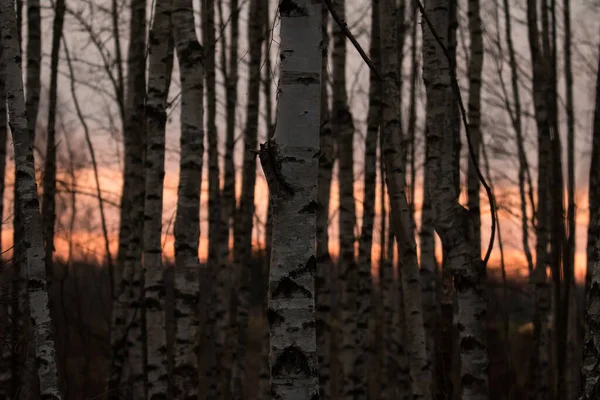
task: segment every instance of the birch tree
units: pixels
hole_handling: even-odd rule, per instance
[[[354,128],[353,118],[348,103],[346,84],[346,36],[339,24],[334,24],[332,30],[333,41],[332,60],[333,64],[332,73],[333,82],[332,93],[333,100],[332,109],[332,129],[336,137],[338,160],[339,204],[339,240],[340,254],[338,260],[340,270],[341,302],[341,348],[339,354],[343,378],[342,399],[351,399],[359,380],[354,370],[356,354],[357,326],[357,267],[354,246],[355,241],[354,232],[356,221],[354,195],[354,165],[353,150]],[[333,4],[335,11],[341,19],[345,19],[346,0],[335,0]]]
[[[48,306],[48,293],[46,289],[46,279],[41,215],[40,215],[34,166],[33,145],[28,128],[21,68],[21,54],[16,22],[15,6],[13,0],[0,3],[0,32],[3,50],[2,55],[6,78],[6,92],[10,127],[13,137],[16,170],[21,179],[16,190],[20,200],[20,210],[23,220],[27,266],[27,285],[36,354],[38,365],[37,369],[41,395],[48,399],[60,399],[61,395],[58,388],[58,380],[56,356],[52,331],[52,323]]]
[[[261,75],[260,71],[263,34],[263,25],[261,21],[263,4],[261,0],[250,0],[248,31],[249,51],[249,62],[248,91],[246,113],[246,124],[244,134],[244,143],[242,181],[239,207],[236,218],[234,263],[237,269],[237,304],[236,315],[237,345],[233,358],[231,385],[233,400],[241,399],[242,395],[242,384],[245,374],[245,364],[248,330],[248,316],[249,308],[248,263],[252,256],[253,221],[255,212],[256,152],[258,137],[259,108]]]
[[[431,372],[427,356],[418,271],[417,251],[415,239],[412,233],[412,224],[406,197],[404,167],[402,162],[401,133],[401,123],[397,115],[400,105],[398,54],[396,6],[387,0],[381,1],[381,35],[382,39],[381,50],[381,62],[383,79],[382,106],[382,132],[384,144],[383,159],[386,175],[386,182],[390,205],[390,221],[398,246],[400,284],[402,288],[405,312],[407,345],[411,376],[413,398],[431,399]]]
[[[174,394],[177,398],[195,398],[197,394],[198,364],[198,336],[199,322],[196,308],[199,297],[198,266],[199,268],[198,249],[200,233],[200,195],[204,147],[203,143],[204,137],[203,117],[204,113],[203,100],[204,90],[203,49],[195,33],[193,5],[191,0],[173,0],[173,10],[172,17],[175,46],[179,63],[182,92],[181,106],[180,175],[176,216],[174,231],[176,264],[175,283],[175,306],[176,314],[175,325],[174,374],[175,389]]]
[[[260,158],[269,187],[273,208],[273,236],[269,285],[268,317],[271,336],[271,397],[279,399],[312,399],[318,397],[318,373],[314,305],[314,275],[316,270],[315,249],[315,219],[318,173],[318,165],[322,55],[321,44],[321,4],[306,0],[280,1],[278,10],[281,17],[281,53],[279,95],[275,138],[260,146]]]
[[[533,76],[533,94],[534,108],[538,137],[538,196],[536,234],[537,239],[536,248],[536,264],[534,272],[533,282],[535,289],[533,349],[530,376],[532,386],[530,390],[534,398],[548,398],[551,394],[551,385],[549,381],[549,358],[548,351],[550,338],[547,325],[550,309],[550,294],[546,270],[549,265],[550,257],[548,250],[550,238],[550,181],[549,177],[550,173],[551,148],[548,112],[545,96],[545,90],[543,78],[544,70],[543,52],[540,46],[541,38],[538,28],[537,15],[537,5],[535,0],[529,0],[527,4],[527,24]]]
[[[2,270],[3,279],[0,279],[0,316],[1,336],[4,343],[0,346],[0,398],[7,398],[14,397],[12,393],[13,389],[13,383],[16,378],[13,373],[12,368],[13,350],[11,345],[15,334],[13,321],[11,321],[11,311],[10,298],[12,282],[7,277],[9,269],[5,267]],[[6,163],[8,135],[8,125],[6,108],[5,75],[3,62],[0,56],[0,221],[4,221],[4,215],[3,211],[4,203]],[[0,229],[0,247],[2,244],[2,229]]]
[[[163,192],[165,168],[165,143],[166,105],[173,63],[173,43],[171,33],[171,24],[172,0],[159,0],[156,5],[154,21],[150,33],[148,85],[146,105],[146,121],[147,141],[145,166],[146,170],[146,180],[144,222],[144,243],[143,266],[145,270],[144,286],[146,346],[147,357],[146,366],[148,386],[148,399],[161,399],[167,397],[168,382],[167,363],[164,271],[162,263],[162,245],[161,241],[163,202]]]
[[[143,226],[145,195],[145,183],[144,162],[146,147],[144,104],[146,93],[146,62],[145,58],[146,38],[146,0],[133,0],[130,5],[131,15],[127,64],[127,90],[125,96],[123,73],[120,66],[121,55],[116,1],[112,5],[112,18],[118,77],[116,92],[123,122],[124,158],[123,185],[121,197],[117,277],[119,284],[115,286],[111,333],[112,356],[109,377],[109,396],[119,396],[118,388],[124,385],[130,395],[136,398],[144,397],[146,388],[144,380],[143,305],[143,277],[141,268],[143,248]]]
[[[319,205],[316,212],[316,252],[317,268],[315,281],[316,287],[316,295],[317,341],[319,372],[319,394],[321,399],[330,400],[332,395],[331,386],[331,347],[332,329],[331,288],[334,283],[332,271],[333,265],[329,250],[329,213],[331,186],[335,154],[333,132],[331,128],[331,122],[327,80],[323,78],[321,82],[321,106],[320,115],[321,123],[319,144],[320,146],[317,201]],[[328,59],[330,40],[328,32],[329,20],[329,12],[325,4],[322,4],[322,61],[321,76],[327,77]]]
[[[357,355],[355,359],[355,373],[357,377],[357,385],[355,392],[355,399],[366,399],[368,390],[368,365],[370,350],[369,323],[372,311],[371,300],[371,293],[372,281],[371,277],[373,229],[375,214],[375,197],[377,173],[377,149],[381,112],[381,86],[379,78],[371,69],[369,83],[369,107],[367,117],[367,130],[365,142],[363,206],[362,227],[359,244],[357,309]],[[371,34],[370,57],[375,67],[379,69],[380,48],[379,19],[379,0],[373,0],[371,8]]]
[[[54,229],[56,217],[56,182],[57,156],[56,149],[57,145],[56,140],[56,124],[58,88],[58,68],[60,53],[60,46],[64,21],[65,7],[65,0],[58,0],[55,5],[54,10],[53,33],[51,51],[50,82],[48,108],[46,147],[46,155],[44,163],[43,195],[42,200],[42,215],[44,235],[46,268],[51,284],[53,264],[52,260],[54,251]]]
[[[480,229],[481,223],[479,194],[480,188],[479,176],[477,172],[480,156],[480,144],[482,140],[481,127],[481,98],[482,76],[484,57],[482,26],[480,11],[480,0],[469,0],[467,13],[470,41],[470,56],[468,60],[468,76],[469,80],[468,109],[469,132],[474,153],[474,162],[468,163],[468,172],[467,176],[468,186],[468,207],[469,213],[474,229],[474,236],[479,239],[472,241],[478,247],[478,254],[481,254],[481,236]]]
[[[485,332],[486,305],[480,254],[476,242],[480,239],[474,235],[474,229],[466,211],[457,201],[457,187],[456,156],[453,144],[459,131],[456,126],[455,110],[456,106],[452,85],[451,58],[435,39],[433,30],[445,47],[452,43],[449,37],[450,6],[442,0],[427,0],[424,12],[431,23],[423,23],[423,76],[427,96],[426,139],[429,145],[426,172],[435,214],[435,227],[442,240],[454,280],[454,286],[457,294],[460,360],[461,399],[487,399],[489,395],[488,390],[488,362]]]
[[[592,140],[592,153],[589,182],[589,199],[590,215],[588,233],[588,263],[589,287],[587,296],[587,307],[584,320],[585,326],[585,336],[583,350],[583,358],[581,368],[582,383],[581,388],[581,399],[590,400],[597,397],[600,379],[600,364],[598,358],[600,351],[600,304],[600,180],[600,61],[599,61],[596,78],[595,106],[594,110]]]

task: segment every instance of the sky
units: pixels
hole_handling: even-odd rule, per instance
[[[75,66],[76,94],[90,127],[100,173],[102,193],[107,203],[107,220],[112,239],[111,252],[115,257],[122,165],[120,131],[120,122],[109,78],[99,56],[102,51],[106,60],[113,64],[114,49],[109,19],[101,7],[107,0],[69,2],[71,9],[82,11],[79,18],[70,13],[66,17],[64,46],[68,47]],[[485,47],[482,125],[484,138],[491,160],[492,177],[500,210],[500,220],[507,268],[514,273],[525,272],[519,212],[516,147],[502,102],[498,76],[498,65],[502,66],[500,73],[506,78],[510,72],[507,63],[498,57],[495,41],[497,25],[494,21],[497,0],[482,0]],[[581,278],[585,269],[585,256],[588,211],[587,198],[595,76],[600,36],[600,8],[595,0],[571,1],[574,50],[576,134],[577,233],[576,238],[576,275]],[[70,91],[70,77],[62,51],[59,88],[59,151],[63,156],[63,167],[59,172],[61,181],[72,181],[67,167],[69,148],[76,164],[76,225],[70,242],[77,257],[100,259],[104,252],[89,157]],[[358,215],[357,238],[360,232],[365,121],[368,104],[368,70],[356,51],[348,43],[347,90],[356,128],[355,143],[355,194]],[[173,104],[169,111],[163,221],[164,255],[169,260],[173,255],[173,222],[177,198],[179,126],[179,73],[176,65],[169,97]],[[52,10],[42,9],[42,37],[43,45],[41,105],[38,120],[38,146],[42,154],[47,108]],[[247,71],[247,0],[242,0],[239,59],[240,73],[238,95],[237,136],[243,133]],[[349,26],[365,50],[369,48],[370,12],[368,1],[347,0],[347,18]],[[528,49],[524,13],[524,0],[513,1],[513,38],[519,54],[522,71],[529,75]],[[2,231],[2,250],[12,246],[12,186],[14,170],[8,160]],[[69,193],[60,193],[59,206],[64,210],[57,224],[56,256],[64,259],[68,253]],[[469,44],[466,29],[466,3],[459,0],[459,19],[463,32],[459,32],[459,80],[466,103],[466,86],[464,53]],[[423,84],[419,88],[418,122],[420,145],[417,163],[416,218],[420,222],[422,163],[422,132],[425,100]],[[258,220],[265,222],[267,202],[266,184],[257,162],[256,204]],[[338,185],[334,179],[330,207],[330,251],[336,255]],[[206,258],[207,206],[207,179],[202,184],[200,258]],[[218,73],[218,123],[221,151],[223,156],[225,131],[222,74]],[[528,157],[535,176],[536,157],[534,121],[527,117],[524,121],[528,144]],[[276,91],[278,23],[274,23],[273,35],[270,39],[273,81],[272,93]],[[482,243],[486,245],[490,232],[489,207],[482,191]],[[559,68],[560,119],[564,136],[564,80],[562,64]],[[128,12],[124,5],[120,14],[122,35],[121,48],[127,49]],[[532,112],[528,81],[524,78],[520,89],[524,108]],[[254,244],[261,244],[264,231],[261,223],[254,231]],[[86,24],[102,42],[101,49],[89,40]],[[259,142],[266,139],[263,107],[259,129]],[[407,39],[404,91],[408,89],[408,43]],[[373,251],[375,260],[379,256],[379,238],[376,233]],[[461,168],[464,181],[467,165],[466,154],[463,150]],[[242,155],[240,138],[236,154],[238,173]],[[498,265],[499,253],[496,245],[490,265]],[[272,21],[276,10],[272,0],[270,13]],[[376,218],[375,231],[379,231],[380,221]],[[460,198],[465,203],[465,191]],[[229,11],[226,7],[224,14],[228,17]],[[503,33],[503,22],[498,26]]]

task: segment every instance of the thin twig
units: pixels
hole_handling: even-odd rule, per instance
[[[450,74],[453,90],[457,98],[466,134],[469,153],[471,161],[474,166],[479,179],[486,192],[490,204],[491,226],[491,233],[489,242],[485,257],[482,261],[484,267],[487,265],[493,249],[496,232],[496,209],[493,194],[490,187],[484,177],[475,158],[475,153],[473,148],[469,126],[467,121],[466,112],[460,91],[457,78],[454,70],[450,67]],[[424,20],[442,50],[450,65],[454,64],[448,51],[428,17],[420,0],[415,0],[418,6]],[[325,0],[326,4],[330,0]]]
[[[354,36],[349,29],[347,24],[344,19],[341,18],[334,9],[334,7],[331,0],[323,0],[329,11],[332,17],[345,35],[350,41],[354,46],[370,69],[377,77],[380,80],[382,80],[382,76],[374,64],[358,42]]]

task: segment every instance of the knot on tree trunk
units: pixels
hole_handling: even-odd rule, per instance
[[[294,188],[285,179],[281,171],[282,169],[282,159],[279,147],[275,139],[269,139],[264,143],[260,144],[260,149],[258,153],[263,171],[265,175],[269,189],[271,200],[279,199],[292,197],[295,193]]]

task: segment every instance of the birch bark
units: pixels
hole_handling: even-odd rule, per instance
[[[203,99],[204,91],[203,48],[196,36],[192,0],[173,0],[172,24],[175,44],[180,70],[180,80],[182,85],[180,179],[178,189],[178,200],[174,230],[175,240],[176,271],[175,276],[175,312],[174,381],[176,398],[189,399],[197,397],[198,361],[198,337],[199,323],[197,309],[197,304],[199,297],[199,270],[198,249],[200,233],[200,195],[204,147],[204,131],[203,120],[204,112]]]
[[[269,290],[268,318],[271,334],[271,398],[295,400],[318,398],[318,374],[314,303],[314,275],[316,271],[315,248],[318,166],[322,53],[321,44],[321,3],[307,0],[283,0],[278,4],[281,18],[281,54],[279,96],[275,139],[261,145],[260,158],[269,186],[273,207],[273,236]]]
[[[242,385],[245,375],[245,360],[247,341],[249,297],[248,274],[248,263],[252,256],[253,219],[255,210],[256,155],[260,98],[261,56],[263,33],[263,24],[261,24],[262,8],[262,0],[251,0],[249,14],[248,35],[249,47],[249,63],[248,92],[246,114],[247,118],[244,135],[244,148],[241,195],[237,218],[238,223],[235,230],[234,263],[237,269],[237,279],[239,283],[237,291],[236,327],[237,331],[237,344],[233,359],[231,387],[233,400],[242,399]]]
[[[480,13],[480,0],[469,0],[467,10],[470,41],[470,53],[468,69],[469,84],[468,103],[468,116],[469,132],[471,139],[474,155],[475,165],[472,160],[468,165],[467,179],[468,183],[468,208],[470,217],[474,228],[475,243],[481,258],[481,235],[480,228],[481,224],[480,201],[479,197],[480,187],[479,177],[477,173],[480,157],[480,150],[482,138],[481,127],[481,99],[482,73],[484,61],[484,54],[482,28],[482,23]]]
[[[38,373],[41,395],[48,399],[60,399],[61,395],[59,391],[55,348],[52,336],[52,323],[48,306],[48,294],[46,288],[46,283],[42,224],[37,193],[37,187],[34,168],[33,145],[28,128],[21,68],[21,54],[16,23],[15,6],[13,0],[0,3],[0,32],[3,50],[2,54],[6,78],[6,92],[10,126],[13,136],[16,170],[21,179],[16,190],[20,200],[20,211],[22,215],[25,234],[24,246],[26,250],[27,270],[27,285],[36,354],[38,362]]]
[[[476,235],[467,211],[457,202],[457,186],[458,182],[456,144],[459,131],[457,124],[455,96],[452,89],[451,70],[455,66],[449,64],[447,56],[434,37],[433,33],[426,23],[423,23],[423,75],[427,96],[427,140],[429,144],[426,174],[431,183],[430,188],[436,220],[435,227],[442,240],[454,280],[458,304],[458,316],[460,367],[461,399],[487,399],[489,395],[488,388],[488,363],[485,329],[486,306],[481,258],[476,242],[480,240]],[[449,26],[451,10],[446,2],[439,0],[430,0],[425,2],[425,11],[440,39],[446,45],[452,45],[453,41]]]
[[[351,399],[355,389],[359,383],[354,367],[357,354],[356,348],[357,336],[357,289],[358,281],[354,245],[355,241],[354,232],[356,221],[354,195],[354,164],[353,149],[354,129],[353,118],[349,107],[346,86],[346,36],[338,24],[334,24],[332,29],[333,43],[332,59],[333,63],[333,82],[332,129],[337,140],[339,196],[339,252],[340,284],[342,289],[341,302],[341,327],[342,333],[341,348],[339,355],[342,367],[343,379],[342,399]],[[345,19],[346,0],[334,0],[333,5],[340,18]]]
[[[4,266],[0,271],[0,338],[2,338],[2,343],[0,346],[0,398],[9,398],[14,397],[12,393],[12,386],[15,379],[11,366],[13,355],[12,343],[15,332],[11,312],[11,300],[10,296],[11,292],[12,280],[11,268]],[[3,221],[3,213],[5,186],[5,180],[8,133],[6,102],[5,81],[6,80],[3,63],[0,55],[0,221]],[[2,242],[2,229],[0,229],[0,247]],[[0,254],[4,250],[0,248]]]
[[[357,378],[357,386],[355,390],[355,399],[366,399],[368,392],[368,362],[371,351],[369,323],[372,311],[371,298],[372,279],[371,277],[373,230],[375,215],[375,197],[377,173],[377,152],[378,136],[381,119],[381,83],[375,72],[370,71],[369,106],[367,120],[367,130],[365,142],[363,206],[362,227],[359,245],[358,276],[357,317],[357,355],[355,361],[355,371]],[[371,33],[370,56],[372,63],[379,69],[380,48],[379,17],[379,0],[373,0],[371,10]]]
[[[551,149],[548,112],[545,99],[543,76],[543,54],[540,45],[540,37],[537,24],[537,5],[535,0],[528,0],[527,5],[527,16],[528,36],[532,63],[533,81],[533,96],[538,134],[538,186],[536,262],[533,279],[535,290],[533,349],[532,360],[530,366],[531,398],[542,399],[551,397],[551,384],[549,380],[549,361],[548,357],[549,337],[546,325],[550,311],[550,290],[548,284],[546,269],[549,265],[549,257],[548,248],[550,236],[549,228],[550,206],[549,178],[550,172]]]
[[[332,276],[333,263],[329,251],[329,217],[330,195],[334,161],[335,157],[333,132],[331,128],[330,111],[327,80],[322,78],[321,82],[320,141],[319,164],[317,201],[319,205],[316,212],[316,251],[317,269],[315,282],[316,286],[317,343],[319,371],[319,394],[321,399],[330,400],[332,395],[331,380],[331,340],[332,336],[331,315],[331,287],[333,283]],[[327,8],[323,3],[322,8],[322,57],[321,76],[326,78],[327,74],[329,47],[330,41],[328,32],[329,12]]]
[[[123,185],[119,238],[119,271],[122,270],[121,283],[114,296],[115,302],[127,304],[126,308],[114,304],[113,325],[111,332],[111,343],[113,350],[110,387],[118,387],[125,385],[129,394],[135,398],[143,398],[146,394],[146,387],[144,379],[144,362],[143,313],[143,276],[141,268],[143,247],[143,228],[145,189],[144,163],[146,148],[146,138],[144,116],[144,104],[146,93],[146,62],[145,58],[146,38],[146,0],[133,0],[130,5],[131,17],[127,63],[127,92],[125,96],[118,92],[119,98],[123,97],[124,160]],[[120,61],[120,51],[116,52]],[[120,83],[119,92],[123,88]],[[126,333],[126,337],[118,336]],[[111,391],[111,395],[119,392]],[[117,45],[119,40],[115,38]]]
[[[146,107],[146,121],[147,141],[145,166],[146,176],[144,223],[144,243],[143,266],[145,271],[144,292],[146,343],[146,370],[148,386],[147,399],[152,400],[167,398],[168,382],[166,338],[165,295],[164,270],[162,261],[161,233],[162,229],[163,193],[165,166],[165,149],[166,105],[173,64],[173,43],[171,33],[171,24],[172,0],[157,0],[154,21],[150,31],[149,42],[149,65]]]
[[[423,319],[416,244],[412,229],[412,224],[405,191],[404,166],[402,162],[401,133],[401,123],[397,116],[401,105],[401,94],[399,90],[398,55],[396,8],[390,0],[382,0],[381,5],[381,55],[382,74],[384,78],[382,96],[382,132],[384,143],[383,159],[386,173],[386,182],[390,205],[390,221],[398,246],[399,268],[399,279],[402,289],[405,310],[406,336],[411,377],[413,398],[431,399],[431,377],[430,364],[427,359],[426,342]]]
[[[589,196],[590,216],[588,232],[588,263],[589,287],[587,295],[587,307],[585,315],[585,336],[583,350],[583,358],[581,368],[582,377],[581,396],[582,400],[590,400],[597,397],[600,390],[600,363],[598,362],[600,353],[600,309],[600,189],[600,132],[600,61],[597,69],[595,102],[592,139],[592,155],[589,186]]]
[[[56,187],[56,126],[58,78],[58,67],[60,55],[60,47],[66,6],[64,0],[57,0],[54,11],[52,46],[51,51],[50,80],[47,127],[46,148],[46,154],[44,164],[43,195],[42,200],[42,218],[44,235],[46,271],[50,285],[52,279],[53,271],[54,229],[56,217],[55,205]]]

